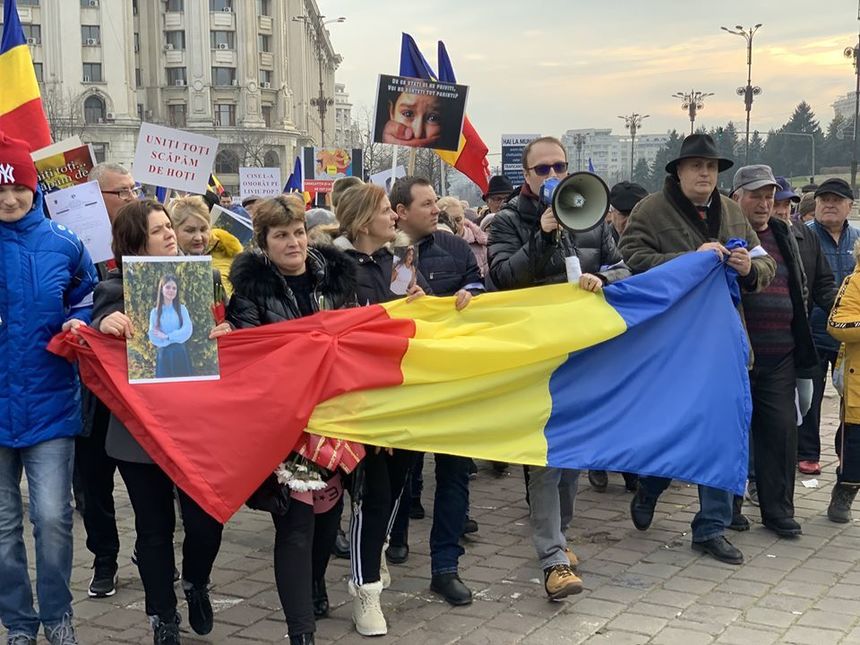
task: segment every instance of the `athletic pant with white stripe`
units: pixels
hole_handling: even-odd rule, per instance
[[[361,491],[354,491],[350,527],[351,573],[354,584],[362,585],[380,581],[380,562],[383,546],[391,529],[409,472],[416,457],[416,452],[394,449],[392,456],[382,449],[377,455],[374,447],[368,446],[366,455],[360,467],[364,471],[354,480],[362,487]]]

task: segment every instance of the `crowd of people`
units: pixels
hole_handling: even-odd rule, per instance
[[[753,406],[746,496],[700,485],[700,508],[692,522],[692,548],[727,564],[743,564],[744,554],[727,539],[727,531],[748,531],[744,500],[758,507],[763,527],[788,540],[803,534],[793,509],[795,472],[819,474],[821,401],[829,371],[842,388],[842,421],[836,446],[840,461],[827,515],[833,522],[848,522],[860,482],[860,393],[860,325],[859,230],[847,223],[855,195],[845,181],[831,177],[802,196],[766,165],[737,168],[729,195],[717,191],[717,175],[733,166],[706,134],[689,135],[667,168],[664,187],[653,195],[630,181],[612,186],[606,220],[586,232],[564,228],[541,193],[545,180],[567,176],[566,148],[554,137],[538,137],[525,147],[522,159],[524,182],[516,188],[504,176],[492,176],[480,210],[452,196],[438,197],[431,183],[414,175],[396,180],[390,191],[352,177],[335,182],[331,209],[311,209],[296,195],[248,199],[239,208],[228,194],[177,197],[166,204],[142,196],[129,170],[115,163],[98,164],[89,175],[100,186],[111,223],[113,260],[96,266],[75,233],[47,218],[26,142],[0,137],[0,339],[0,412],[0,615],[11,645],[35,644],[40,626],[52,645],[76,643],[71,602],[73,488],[93,559],[88,595],[96,600],[116,594],[119,547],[113,482],[118,469],[135,513],[134,558],[145,592],[145,610],[156,645],[180,643],[177,581],[186,599],[189,625],[198,635],[211,632],[214,618],[208,587],[225,529],[172,481],[106,405],[78,381],[74,367],[45,349],[55,333],[78,334],[82,325],[126,340],[138,332],[124,310],[122,264],[124,256],[210,255],[213,261],[213,294],[225,302],[226,321],[212,324],[208,338],[332,310],[428,296],[450,296],[458,312],[486,291],[518,289],[567,281],[566,260],[577,256],[582,272],[577,285],[591,293],[692,251],[717,254],[736,278],[750,347],[749,376]],[[388,566],[409,559],[409,521],[425,516],[421,498],[425,455],[408,451],[355,445],[351,451],[360,461],[355,468],[321,472],[319,491],[298,490],[271,472],[246,504],[272,517],[273,572],[291,644],[313,644],[316,622],[329,614],[325,572],[332,553],[350,559],[349,589],[355,628],[364,637],[388,633],[380,597],[392,580]],[[523,468],[531,531],[547,599],[559,600],[584,589],[564,531],[575,522],[578,470],[532,466]],[[476,465],[466,457],[437,454],[430,546],[430,588],[453,606],[472,603],[472,592],[459,575],[462,535],[480,530],[470,515],[469,481]],[[630,513],[634,527],[647,531],[669,479],[622,473],[631,496]],[[156,345],[185,322],[176,277],[163,279],[148,332]],[[253,224],[253,239],[244,246],[224,229],[213,228],[210,213],[215,204],[244,212]],[[28,476],[29,518],[35,534],[37,605],[34,601],[23,535],[22,472]],[[179,505],[184,532],[181,563],[174,562],[175,499]],[[599,492],[607,489],[608,473],[591,470],[587,481]],[[164,367],[180,359],[163,350]],[[689,401],[690,414],[708,414]],[[512,470],[508,464],[495,463],[497,473]],[[345,508],[349,529],[341,532]]]

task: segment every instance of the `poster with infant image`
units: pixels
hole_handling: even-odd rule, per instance
[[[468,86],[398,76],[380,75],[375,112],[374,142],[451,151],[458,151],[468,91]]]
[[[211,256],[162,257],[152,256],[123,256],[122,266],[125,313],[131,320],[134,335],[126,341],[129,383],[138,383],[216,380],[220,378],[217,343],[208,336],[215,324],[212,310],[214,298],[213,274]]]

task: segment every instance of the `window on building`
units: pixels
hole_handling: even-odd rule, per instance
[[[210,31],[210,45],[212,49],[235,49],[235,33],[231,31]]]
[[[166,11],[171,12],[184,12],[184,0],[167,0]]]
[[[41,26],[38,24],[22,24],[24,35],[28,43],[35,44],[41,44]]]
[[[142,78],[141,69],[139,68],[135,68],[135,87],[139,89],[142,85]]]
[[[108,144],[101,142],[97,142],[95,143],[90,143],[92,148],[96,163],[104,163],[107,158],[107,154]]]
[[[212,85],[217,86],[228,86],[235,85],[236,77],[236,69],[228,67],[212,67]]]
[[[99,0],[80,0],[80,6],[83,8],[97,8],[99,5]]]
[[[216,154],[214,174],[237,174],[239,166],[239,159],[235,152],[229,149],[222,149]]]
[[[142,103],[138,103],[137,106],[137,112],[138,118],[140,121],[144,121],[145,117],[145,111],[144,106]]]
[[[132,0],[132,9],[133,15],[138,15],[139,11],[138,6],[138,0]]]
[[[271,0],[256,0],[257,15],[266,16],[271,16]]]
[[[172,30],[170,31],[165,31],[165,42],[168,49],[183,50],[185,49],[185,30]]]
[[[168,123],[171,127],[178,128],[184,128],[186,125],[186,104],[168,104]]]
[[[261,108],[261,112],[264,123],[267,128],[272,128],[273,106],[269,105],[262,105]]]
[[[97,25],[81,25],[81,37],[83,45],[96,45],[100,44],[100,27]]]
[[[106,114],[104,101],[99,96],[89,96],[84,102],[84,115],[85,123],[90,124],[100,123],[104,121]]]
[[[36,78],[39,83],[43,82],[44,78],[43,77],[43,63],[34,63],[33,65]]]
[[[216,103],[214,107],[214,120],[216,126],[235,126],[235,104]]]
[[[166,69],[167,73],[167,86],[185,86],[187,83],[186,67],[170,67]]]
[[[134,53],[138,53],[140,49],[140,40],[138,31],[133,33],[133,37]]]
[[[258,79],[262,87],[271,87],[273,75],[273,71],[269,70],[260,69]]]
[[[83,63],[83,82],[102,82],[102,67],[101,63]]]
[[[39,6],[40,4],[40,0],[18,0],[17,5],[20,6]]]
[[[260,52],[271,52],[271,36],[263,34],[258,34],[258,48]]]
[[[209,0],[210,7],[210,11],[233,11],[233,0]]]
[[[265,153],[264,160],[264,167],[272,168],[280,166],[280,161],[279,156],[276,151],[270,150]]]

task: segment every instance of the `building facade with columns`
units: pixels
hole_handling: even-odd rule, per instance
[[[315,0],[18,0],[19,13],[29,44],[55,141],[75,134],[93,145],[97,158],[131,165],[141,120],[216,137],[220,143],[214,171],[226,187],[238,186],[238,166],[280,167],[287,174],[300,147],[320,143],[323,128],[329,145],[335,133],[334,74],[340,60],[333,48]],[[324,125],[320,118],[320,93],[326,108]]]

